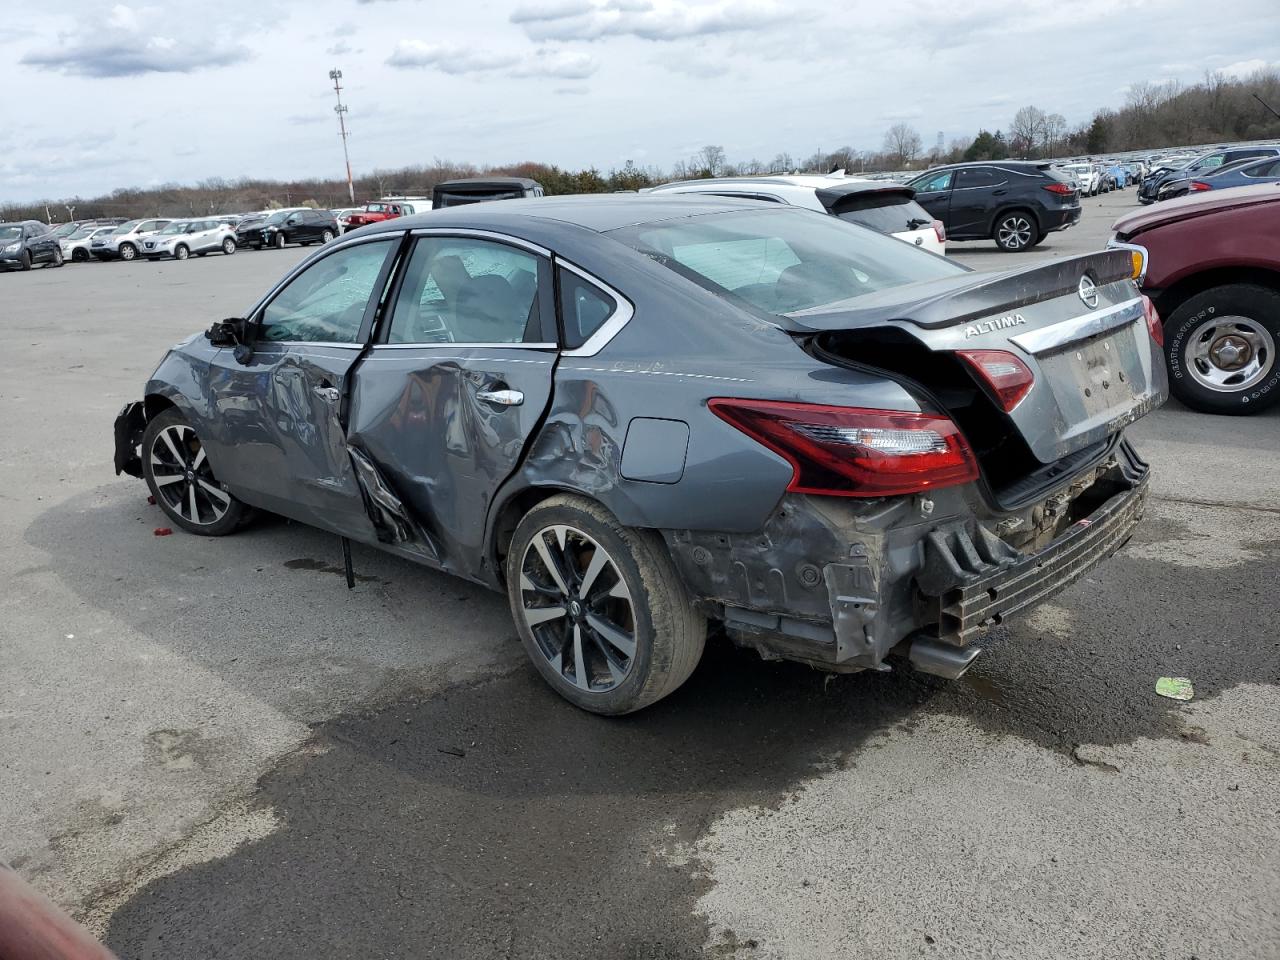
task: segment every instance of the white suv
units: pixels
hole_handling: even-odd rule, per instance
[[[142,219],[129,221],[118,226],[108,234],[94,237],[90,244],[90,251],[93,257],[102,260],[120,259],[127,261],[133,260],[139,255],[143,237],[161,230],[171,222],[169,219]]]
[[[142,253],[152,262],[168,256],[178,260],[185,260],[192,254],[202,257],[211,252],[219,251],[227,255],[234,254],[237,248],[235,231],[229,224],[216,219],[186,219],[172,221],[163,229],[142,239]]]
[[[780,203],[816,210],[865,226],[938,254],[945,254],[945,227],[914,200],[915,191],[899,183],[870,180],[846,176],[841,170],[829,175],[775,175],[710,179],[675,182],[658,186],[644,192],[667,193],[696,193]]]

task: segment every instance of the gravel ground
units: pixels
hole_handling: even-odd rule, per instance
[[[357,546],[358,589],[345,591],[334,538],[281,520],[224,540],[152,536],[161,519],[139,483],[110,473],[110,423],[172,341],[242,308],[304,252],[292,250],[158,264],[92,264],[0,277],[0,498],[0,756],[0,856],[86,921],[124,957],[1055,957],[1275,958],[1280,925],[1280,602],[1280,410],[1247,420],[1204,417],[1169,404],[1131,431],[1155,471],[1149,518],[1124,552],[1031,616],[999,631],[970,675],[952,684],[906,672],[831,678],[715,645],[688,685],[652,710],[614,722],[581,715],[550,694],[525,662],[501,596]],[[1098,248],[1133,191],[1087,200],[1083,223],[1022,256],[1001,255],[991,244],[952,244],[952,255],[981,270]],[[1187,705],[1154,696],[1159,675],[1191,677],[1197,698]]]

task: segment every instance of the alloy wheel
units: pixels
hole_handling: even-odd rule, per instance
[[[119,255],[121,260],[130,261],[136,258],[137,252],[135,248],[129,244],[122,244],[119,248]]]
[[[1004,248],[1014,250],[1021,249],[1031,244],[1034,227],[1026,217],[1019,215],[1015,215],[1007,218],[1000,223],[997,234],[997,242]]]
[[[1198,331],[1195,340],[1187,344],[1187,368],[1196,383],[1216,392],[1233,393],[1248,389],[1267,377],[1276,362],[1276,347],[1272,335],[1263,325],[1252,319],[1240,316],[1217,317]]]
[[[631,595],[617,563],[597,541],[574,526],[555,524],[538,531],[525,550],[520,569],[521,612],[540,653],[566,682],[587,693],[598,693],[613,689],[628,676],[636,651],[636,617]]]
[[[158,431],[149,452],[151,470],[156,492],[174,512],[196,525],[212,525],[224,517],[233,502],[231,496],[223,490],[214,476],[201,443],[194,430],[184,424],[175,424]]]

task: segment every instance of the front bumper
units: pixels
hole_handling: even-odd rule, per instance
[[[142,465],[139,449],[146,426],[145,406],[141,400],[125,404],[114,423],[114,464],[116,476],[124,473],[137,478],[143,478]]]
[[[854,504],[830,502],[836,498],[786,498],[763,532],[748,537],[681,531],[664,533],[687,587],[705,613],[723,622],[731,638],[770,659],[791,659],[836,672],[886,668],[885,657],[921,646],[968,663],[977,652],[972,644],[993,627],[1062,591],[1125,544],[1141,518],[1147,495],[1148,468],[1126,441],[1116,441],[1104,455],[1034,503],[1011,513],[997,513],[975,501],[976,492],[966,488],[934,491],[927,497],[900,497]],[[1023,531],[1022,548],[1012,546],[1017,530]]]

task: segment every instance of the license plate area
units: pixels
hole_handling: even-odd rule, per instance
[[[1145,387],[1144,367],[1140,356],[1135,323],[1100,336],[1068,345],[1038,359],[1066,424],[1076,424],[1130,408],[1139,403]]]

